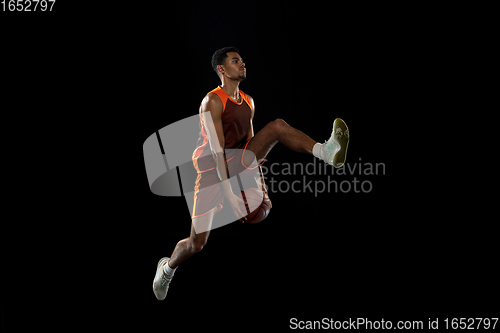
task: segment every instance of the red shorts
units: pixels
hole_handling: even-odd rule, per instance
[[[220,180],[217,174],[216,168],[203,171],[199,171],[195,184],[194,203],[192,213],[192,218],[203,216],[216,208],[218,212],[223,208],[224,194]],[[246,144],[244,149],[233,149],[229,155],[226,148],[226,154],[231,156],[226,160],[233,190],[236,194],[236,188],[239,188],[237,180],[235,183],[236,175],[241,175],[241,180],[244,184],[257,174],[253,170],[265,162],[266,158],[259,164],[255,162],[249,167],[244,164],[243,161],[248,144],[252,138]]]

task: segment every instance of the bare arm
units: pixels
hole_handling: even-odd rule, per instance
[[[201,110],[201,114],[208,137],[211,151],[213,157],[216,165],[216,170],[221,181],[221,185],[225,195],[234,213],[238,216],[243,216],[247,215],[240,209],[240,204],[243,204],[243,200],[233,193],[230,182],[228,181],[228,169],[224,154],[224,145],[225,147],[224,135],[222,123],[222,114],[223,106],[219,97],[214,94],[210,94],[202,101]],[[208,112],[211,117],[206,116]],[[246,217],[242,219],[246,220]]]
[[[253,98],[249,95],[247,94],[248,97],[250,101],[251,105],[252,112],[250,122],[250,128],[247,134],[247,141],[254,136],[253,123],[253,119],[255,112],[255,104]],[[262,189],[265,197],[270,201],[266,187],[266,186],[262,172],[261,166],[259,166],[259,171],[260,177],[257,179],[256,177],[256,182],[262,186]],[[272,207],[272,202],[271,204],[271,209]]]

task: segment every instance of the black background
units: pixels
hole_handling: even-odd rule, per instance
[[[290,318],[312,320],[366,317],[376,320],[425,320],[436,317],[489,316],[495,309],[487,305],[493,287],[491,228],[478,221],[472,226],[456,216],[457,207],[445,198],[456,189],[432,154],[444,145],[420,133],[433,130],[440,102],[434,98],[443,93],[444,64],[455,31],[436,8],[331,7],[312,3],[208,3],[162,4],[122,2],[114,5],[57,2],[52,13],[4,13],[4,70],[12,71],[5,81],[17,100],[14,109],[26,123],[24,132],[39,124],[45,124],[37,149],[49,176],[39,180],[45,188],[55,189],[41,199],[53,202],[38,213],[58,222],[34,226],[35,233],[66,233],[52,242],[43,242],[46,261],[57,261],[44,275],[55,285],[41,294],[62,296],[59,306],[41,317],[50,326],[62,316],[77,316],[76,322],[96,327],[101,325],[146,331],[169,328],[239,330],[269,327],[275,330],[287,330]],[[384,163],[386,174],[373,176],[354,175],[334,176],[334,180],[368,180],[373,184],[371,193],[269,193],[274,206],[268,218],[259,225],[232,224],[212,231],[204,250],[179,266],[165,302],[158,302],[150,288],[158,259],[170,255],[177,241],[189,235],[190,219],[185,199],[154,196],[148,186],[142,151],[144,140],[158,129],[197,113],[202,97],[220,83],[209,63],[214,50],[230,45],[238,47],[245,62],[248,78],[239,87],[254,98],[256,105],[255,132],[278,117],[321,142],[329,138],[333,120],[339,116],[347,122],[351,133],[347,162]],[[309,163],[313,159],[277,145],[268,156],[268,163]],[[6,304],[6,322],[15,326],[14,311]],[[65,254],[76,258],[65,271]],[[290,182],[303,179],[299,175],[282,177]],[[310,180],[325,180],[324,176],[313,176]],[[38,296],[42,303],[53,298]]]

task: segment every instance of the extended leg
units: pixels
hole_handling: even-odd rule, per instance
[[[247,149],[253,152],[259,162],[264,158],[277,142],[284,144],[288,148],[295,151],[312,154],[313,148],[317,142],[302,132],[290,126],[283,119],[276,119],[268,124],[254,136],[248,145]],[[245,165],[250,165],[251,161],[245,160]]]
[[[347,148],[349,140],[349,131],[345,123],[342,119],[338,118],[334,121],[333,130],[329,139],[323,144],[318,143],[302,132],[290,126],[283,119],[278,119],[266,125],[262,130],[258,132],[248,144],[247,149],[253,152],[259,164],[274,146],[278,142],[282,143],[288,148],[295,151],[312,154],[337,168],[341,167],[345,163]],[[245,165],[251,165],[253,156],[247,154],[244,160]]]
[[[195,226],[200,226],[196,223],[199,223],[211,225],[215,210],[212,211],[198,218],[194,218],[192,224],[190,237],[179,241],[172,254],[171,258],[165,257],[158,262],[155,277],[153,281],[153,291],[158,300],[163,300],[166,296],[175,270],[178,265],[202,249],[207,242],[209,231],[198,233],[195,232]],[[203,230],[210,230],[209,228]]]
[[[199,233],[197,234],[195,231],[194,224],[199,225],[211,225],[212,220],[216,211],[215,209],[210,212],[202,216],[193,219],[193,223],[191,227],[191,232],[189,237],[182,240],[178,242],[170,258],[168,265],[174,269],[180,264],[186,260],[194,254],[202,250],[208,239],[210,231]]]

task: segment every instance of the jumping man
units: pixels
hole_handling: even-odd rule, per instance
[[[339,117],[334,121],[332,133],[328,141],[323,144],[318,143],[302,132],[290,126],[283,119],[277,119],[269,123],[254,135],[252,121],[255,114],[255,104],[253,98],[239,89],[239,85],[247,76],[246,66],[237,49],[233,47],[226,47],[216,51],[212,57],[212,67],[221,80],[221,85],[207,94],[201,103],[199,111],[202,127],[198,146],[193,154],[193,163],[199,175],[196,181],[191,231],[190,236],[178,242],[171,256],[162,258],[158,263],[152,290],[159,301],[165,299],[171,281],[178,266],[194,254],[202,250],[207,241],[210,231],[196,232],[196,226],[211,226],[216,213],[222,209],[222,204],[225,200],[236,216],[246,216],[239,206],[244,204],[243,200],[233,193],[230,182],[226,181],[232,170],[248,168],[256,158],[259,168],[272,148],[279,142],[294,151],[310,154],[337,168],[344,165],[349,138],[349,132],[345,123]],[[264,198],[269,200],[263,177],[259,176]],[[241,158],[235,158],[233,151],[242,151]],[[211,126],[207,125],[207,111],[211,116]],[[211,154],[211,158],[200,158],[204,152]],[[219,182],[221,186],[205,186]],[[253,153],[244,155],[247,150]],[[245,221],[246,217],[239,219]]]

